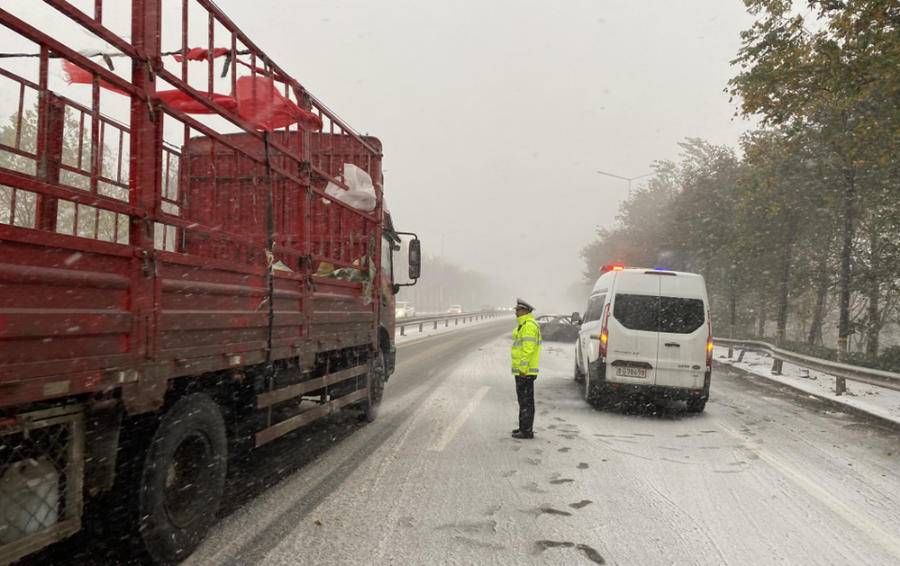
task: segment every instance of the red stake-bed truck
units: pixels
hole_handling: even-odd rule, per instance
[[[392,253],[401,247],[383,200],[380,141],[353,131],[261,51],[209,0],[168,1],[175,13],[162,13],[162,0],[105,0],[119,20],[106,22],[102,0],[87,14],[63,0],[44,0],[52,16],[28,19],[12,6],[0,8],[3,35],[14,34],[36,57],[0,59],[0,104],[10,120],[0,131],[0,565],[13,561],[79,531],[86,501],[119,493],[118,506],[129,509],[148,553],[163,563],[184,558],[207,533],[221,498],[229,453],[261,445],[343,407],[357,407],[372,420],[394,364],[394,293]],[[59,21],[103,41],[110,53],[88,56],[57,38]],[[409,241],[409,279],[419,278],[419,241]],[[189,45],[199,32],[205,48]],[[120,14],[131,8],[123,27]]]

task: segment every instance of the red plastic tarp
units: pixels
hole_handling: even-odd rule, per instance
[[[227,110],[233,112],[252,125],[255,129],[270,131],[297,123],[307,129],[320,130],[322,126],[321,118],[313,113],[300,107],[277,91],[273,78],[261,76],[247,76],[236,79],[235,96],[213,93],[211,99]],[[178,90],[157,91],[158,98],[172,108],[189,114],[210,114],[215,113],[186,93]],[[68,60],[63,60],[63,68],[69,83],[80,84],[92,84],[93,78],[92,73],[79,67]],[[128,94],[108,82],[101,80],[100,85],[104,89],[122,94]]]
[[[91,72],[84,69],[67,60],[63,60],[63,70],[67,78],[67,82],[71,84],[92,84],[93,80],[93,76]],[[107,90],[121,94],[126,94],[128,93],[110,83],[101,79],[100,86]]]
[[[272,131],[298,122],[307,129],[320,130],[322,126],[321,118],[313,113],[299,107],[293,102],[279,93],[272,78],[259,76],[247,76],[237,79],[235,88],[239,115],[252,124],[258,129]]]

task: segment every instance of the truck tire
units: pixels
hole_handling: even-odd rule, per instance
[[[379,350],[376,355],[370,362],[370,370],[367,375],[367,390],[368,394],[363,406],[363,417],[366,422],[373,422],[377,417],[378,411],[383,395],[386,372],[383,352]]]
[[[162,418],[150,444],[145,458],[139,493],[139,530],[148,554],[158,563],[169,563],[183,560],[198,545],[214,522],[223,491],[227,466],[227,440],[225,424],[218,406],[207,394],[197,393],[180,398]]]

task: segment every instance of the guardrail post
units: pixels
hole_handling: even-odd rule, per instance
[[[455,326],[458,326],[459,322],[459,319],[457,318],[453,319],[455,320]]]
[[[436,319],[434,322],[434,329],[435,331],[438,327],[438,322]]]
[[[449,319],[445,319],[445,328],[449,327]]]
[[[423,328],[424,324],[422,323],[420,323],[419,326],[419,331],[420,333],[423,332]]]
[[[846,393],[846,379],[842,377],[835,377],[835,392],[836,396],[840,396]]]
[[[404,325],[400,325],[400,334],[401,336],[405,336],[405,327]]]
[[[727,355],[728,359],[732,359],[733,355],[733,345],[729,344],[728,349],[728,353]]]
[[[782,367],[783,361],[779,359],[775,358],[772,366],[771,373],[775,375],[782,375]]]
[[[747,350],[741,349],[739,353],[738,357],[736,361],[738,362],[742,362],[743,360],[744,355],[746,351]]]

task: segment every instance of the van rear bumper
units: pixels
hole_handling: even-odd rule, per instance
[[[591,383],[601,395],[642,396],[651,397],[659,399],[680,400],[708,399],[711,376],[709,369],[705,372],[704,386],[698,389],[652,385],[630,384],[606,381],[606,363],[600,360],[589,363],[589,374]]]
[[[684,401],[698,399],[707,400],[709,395],[707,389],[694,389],[648,385],[625,384],[604,382],[598,386],[599,391],[601,395],[628,397],[646,397],[656,399],[662,399],[678,401]]]

